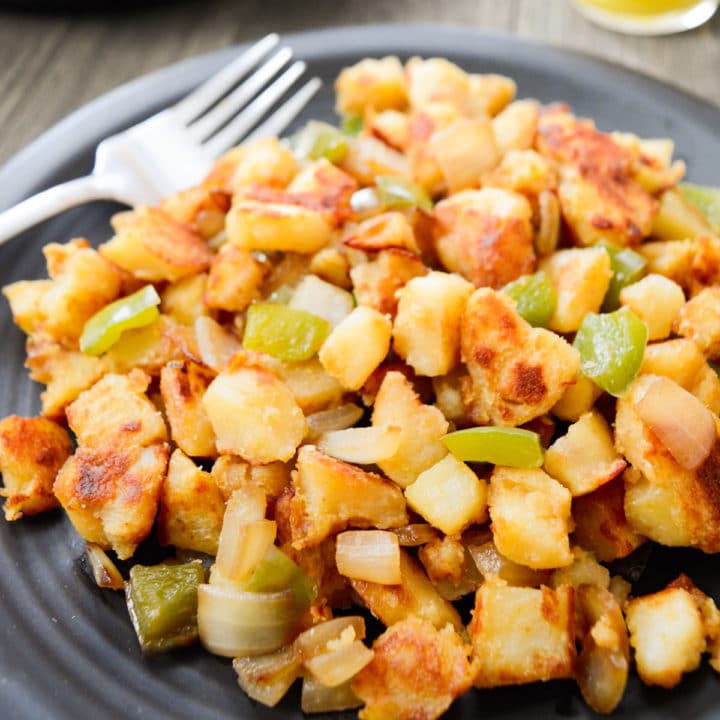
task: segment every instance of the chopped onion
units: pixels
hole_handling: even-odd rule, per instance
[[[339,533],[336,540],[336,563],[338,572],[347,577],[381,584],[394,585],[401,583],[400,556],[399,540],[395,532],[376,530],[350,531]]]
[[[440,533],[432,526],[426,523],[414,523],[395,528],[392,531],[398,538],[400,545],[406,547],[416,547],[427,543],[438,538]]]
[[[263,654],[276,650],[290,642],[299,617],[297,602],[293,592],[261,593],[245,592],[230,587],[202,584],[198,590],[198,629],[201,642],[212,653],[228,657],[234,657]]]
[[[351,679],[363,668],[373,660],[374,653],[359,640],[354,640],[330,652],[320,654],[306,660],[305,666],[319,682],[328,687],[336,687]]]
[[[306,439],[310,441],[315,441],[322,435],[329,432],[341,430],[352,427],[359,421],[363,414],[363,409],[356,405],[349,403],[331,409],[317,412],[310,415],[306,418],[308,429],[308,435]]]
[[[328,651],[328,644],[338,639],[348,628],[352,629],[354,639],[362,640],[365,636],[365,622],[361,616],[343,616],[319,623],[301,633],[295,640],[295,646],[305,660]]]
[[[351,689],[351,679],[335,687],[327,687],[311,676],[306,676],[303,680],[301,698],[301,708],[304,713],[316,713],[341,711],[360,707],[363,703]]]
[[[641,419],[656,436],[681,466],[690,470],[697,468],[709,455],[717,439],[717,430],[712,412],[698,399],[667,377],[655,376],[647,382],[644,393],[640,399],[635,401],[635,409]]]
[[[124,590],[124,579],[115,565],[102,548],[95,544],[88,541],[86,551],[87,557],[96,583],[99,587],[108,589],[119,590]]]
[[[289,307],[311,313],[325,320],[335,327],[346,317],[351,313],[354,307],[354,301],[352,295],[347,291],[321,279],[315,275],[311,274],[305,276],[298,285],[289,303]]]
[[[389,425],[383,425],[332,431],[321,436],[318,442],[318,449],[327,454],[347,462],[362,464],[374,464],[388,459],[397,454],[403,430],[399,426]]]
[[[250,698],[270,707],[274,707],[284,696],[300,674],[302,664],[300,656],[293,645],[288,645],[273,653],[262,655],[237,658],[233,661],[233,667],[238,677],[238,682],[240,686]]]
[[[375,187],[368,187],[355,191],[350,198],[350,203],[353,211],[360,214],[375,211],[381,209],[381,204]]]
[[[207,316],[201,316],[196,319],[194,327],[200,356],[202,363],[219,373],[226,368],[232,356],[242,348],[241,343],[214,320]]]

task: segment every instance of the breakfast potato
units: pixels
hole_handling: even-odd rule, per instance
[[[417,109],[432,103],[444,102],[464,111],[467,107],[470,93],[470,76],[455,64],[443,58],[422,59],[418,57],[413,57],[405,64],[405,74],[409,100],[412,108]]]
[[[554,570],[551,575],[548,584],[555,589],[567,584],[578,590],[584,583],[607,589],[610,585],[610,573],[607,568],[600,564],[594,555],[580,547],[572,546],[573,561],[570,565]]]
[[[339,381],[325,370],[318,358],[313,358],[306,361],[289,363],[278,363],[276,372],[292,392],[296,401],[302,410],[307,415],[329,408],[340,403],[345,391]]]
[[[682,288],[675,282],[663,276],[651,273],[637,282],[623,288],[620,293],[620,304],[630,308],[648,327],[648,341],[666,339],[670,334],[674,321],[685,304],[685,298]]]
[[[304,311],[327,320],[334,328],[351,313],[354,307],[353,297],[349,292],[312,274],[308,274],[300,282],[295,289],[289,303],[290,308]]]
[[[418,550],[418,557],[430,580],[437,587],[448,584],[457,586],[466,574],[468,562],[474,564],[472,558],[467,552],[465,547],[461,541],[456,537],[446,536],[434,539],[420,546]],[[482,579],[475,568],[476,588],[480,583]]]
[[[527,150],[532,147],[536,132],[540,113],[540,104],[533,100],[516,100],[505,107],[493,118],[492,122],[496,143],[503,155],[513,150]]]
[[[692,339],[709,358],[716,358],[720,356],[720,287],[711,287],[703,290],[684,304],[674,322],[673,328],[679,335]]]
[[[533,206],[537,205],[536,214],[540,215],[540,194],[549,192],[553,197],[557,184],[557,175],[550,160],[532,150],[511,150],[504,154],[501,161],[496,168],[482,177],[482,187],[490,187],[499,188],[523,194],[533,201]]]
[[[663,192],[659,199],[659,207],[658,212],[653,221],[652,235],[660,240],[683,240],[705,234],[713,234],[713,228],[705,215],[688,200],[677,189],[673,188]]]
[[[291,471],[289,465],[278,461],[262,465],[252,465],[239,457],[230,455],[222,455],[215,460],[210,473],[223,498],[227,502],[234,491],[252,485],[259,487],[263,490],[268,500],[277,500],[291,481]]]
[[[225,216],[231,204],[231,195],[227,190],[216,187],[209,183],[204,183],[179,191],[168,196],[161,201],[158,208],[170,216],[173,220],[189,225],[208,241],[223,231]]]
[[[406,216],[399,212],[385,212],[367,219],[357,225],[350,236],[344,240],[344,244],[352,248],[368,252],[375,252],[392,248],[405,250],[419,255],[419,250],[412,227]]]
[[[42,308],[42,298],[53,285],[53,280],[20,280],[2,287],[2,293],[7,299],[14,322],[27,334],[33,333],[39,329],[43,323],[45,318]]]
[[[343,69],[336,80],[335,85],[337,111],[343,114],[362,114],[367,107],[379,111],[390,109],[404,110],[408,102],[403,67],[396,56],[388,56],[381,59],[367,58],[354,65]]]
[[[549,583],[550,573],[544,570],[535,570],[523,565],[514,562],[503,555],[499,552],[493,540],[480,539],[479,542],[470,537],[466,542],[468,550],[477,568],[486,580],[498,579],[510,586],[535,587]]]
[[[512,78],[502,75],[489,73],[485,74],[473,74],[469,75],[471,103],[471,108],[477,115],[482,111],[493,117],[499,113],[511,103],[516,95],[517,85]]]
[[[266,267],[253,256],[249,251],[241,249],[230,243],[225,243],[211,263],[204,298],[205,305],[210,308],[238,312],[245,310],[253,300],[258,299],[260,287],[266,275]]]
[[[596,401],[603,393],[602,389],[586,376],[580,373],[573,384],[567,386],[560,398],[551,409],[552,415],[569,422],[575,422],[592,409]],[[647,348],[646,353],[651,349]]]
[[[651,344],[646,347],[640,373],[664,376],[673,380],[685,389],[690,390],[699,374],[705,364],[705,359],[699,347],[694,341],[684,338],[677,338]]]
[[[209,315],[209,309],[205,304],[204,300],[208,279],[208,274],[203,272],[195,275],[188,276],[166,286],[161,294],[161,312],[176,322],[187,325],[193,325],[197,318]]]
[[[72,452],[71,441],[65,429],[50,420],[41,417],[25,418],[13,415],[0,420],[0,470],[3,486],[0,490],[0,495],[6,498],[4,509],[5,518],[9,521],[36,514],[57,507],[58,502],[53,492],[53,484],[58,471]]]

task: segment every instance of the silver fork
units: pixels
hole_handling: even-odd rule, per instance
[[[238,142],[278,134],[287,128],[319,89],[322,81],[313,77],[279,107],[274,107],[306,70],[305,62],[295,62],[277,76],[290,61],[293,52],[286,47],[279,50],[238,85],[279,42],[278,34],[269,34],[175,105],[120,133],[103,140],[96,149],[94,166],[90,175],[65,182],[34,195],[0,214],[0,244],[35,224],[69,208],[92,200],[111,199],[130,205],[157,203],[164,196],[197,183],[206,175],[216,158]]]

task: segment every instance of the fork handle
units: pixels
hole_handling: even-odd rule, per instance
[[[89,201],[110,198],[111,194],[106,186],[95,175],[89,175],[65,182],[40,192],[30,197],[0,214],[0,245],[34,225],[45,220],[70,208]]]

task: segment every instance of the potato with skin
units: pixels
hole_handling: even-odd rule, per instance
[[[491,475],[488,494],[489,511],[492,522],[491,528],[498,551],[511,560],[534,569],[549,569],[567,566],[573,562],[573,555],[570,550],[569,541],[571,498],[570,492],[558,482],[539,469],[525,469],[496,466]]]
[[[648,327],[648,341],[664,339],[670,335],[673,323],[678,314],[685,304],[685,297],[682,288],[675,282],[663,276],[651,273],[637,282],[623,288],[620,293],[620,304],[630,308]]]
[[[429,720],[440,717],[455,699],[471,686],[471,672],[466,647],[455,631],[449,625],[439,630],[420,618],[411,617],[395,624],[373,642],[373,660],[358,673],[352,682],[352,690],[366,704],[359,714],[360,720],[385,720],[390,717],[396,720]]]
[[[6,520],[10,521],[19,519],[27,515],[33,515],[57,507],[58,502],[52,490],[57,473],[72,452],[70,439],[65,429],[50,420],[40,417],[26,418],[13,415],[0,420],[0,470],[3,486],[0,490],[0,495],[6,498],[4,510]]]

